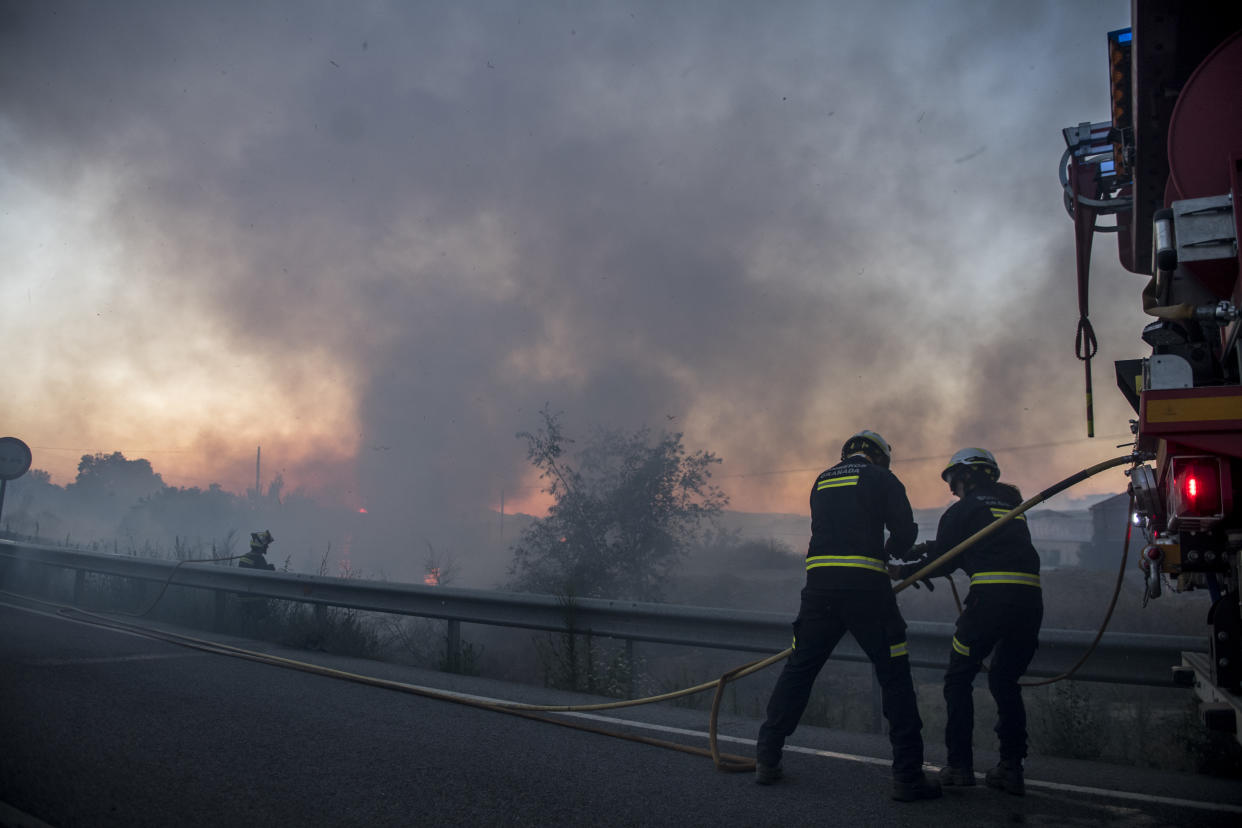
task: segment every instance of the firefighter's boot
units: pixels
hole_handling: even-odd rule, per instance
[[[945,766],[940,771],[939,776],[939,780],[942,786],[949,787],[958,787],[975,786],[977,782],[974,772],[971,768],[958,768],[949,766]]]
[[[893,799],[906,802],[927,799],[934,799],[942,796],[942,790],[940,782],[927,777],[924,773],[920,772],[918,777],[907,781],[898,779],[894,779]]]
[[[1002,759],[995,768],[988,771],[986,775],[986,783],[990,787],[1002,790],[1014,795],[1023,796],[1025,791],[1023,766],[1020,761],[1006,760]]]
[[[755,783],[762,785],[770,785],[778,781],[783,778],[783,771],[781,765],[770,766],[760,763],[756,763]]]

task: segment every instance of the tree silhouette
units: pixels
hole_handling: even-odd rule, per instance
[[[710,452],[687,453],[680,433],[663,433],[656,437],[645,427],[631,434],[599,429],[571,463],[564,454],[572,442],[562,431],[560,416],[543,409],[543,427],[534,433],[522,432],[516,437],[526,440],[528,458],[539,471],[554,502],[547,517],[531,523],[513,548],[512,585],[516,589],[589,597],[609,597],[653,601],[662,598],[663,585],[689,547],[727,504],[729,498],[710,482],[712,466],[721,460]]]
[[[138,500],[163,490],[166,486],[160,475],[154,472],[149,461],[145,459],[127,460],[120,451],[109,454],[82,455],[75,481],[66,486],[66,491],[77,505],[100,512],[111,511],[122,513]]]

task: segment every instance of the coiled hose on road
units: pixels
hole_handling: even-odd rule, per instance
[[[754,770],[755,764],[752,758],[720,753],[716,727],[724,689],[728,683],[752,674],[786,658],[793,652],[792,648],[732,669],[714,680],[672,692],[643,698],[583,705],[537,705],[513,702],[497,702],[349,672],[206,640],[129,624],[71,607],[56,605],[62,615],[84,622],[128,632],[199,650],[345,680],[522,717],[711,758],[715,767],[722,772],[746,772]],[[696,694],[715,688],[709,722],[709,745],[707,749],[582,724],[538,714],[599,711],[651,704]],[[1144,459],[1134,453],[1102,462],[1081,471],[1042,491],[959,544],[930,564],[895,585],[895,593],[905,589],[922,578],[932,569],[955,557],[1005,524],[1047,499],[1107,469]],[[1116,592],[1096,639],[1069,672],[1046,680],[1025,685],[1046,684],[1069,677],[1085,662],[1100,640],[1111,616],[1121,584],[1120,574]],[[130,615],[145,615],[152,607],[141,612]],[[1126,547],[1130,536],[1127,528]]]

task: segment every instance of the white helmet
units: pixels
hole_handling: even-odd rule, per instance
[[[870,430],[862,430],[854,435],[845,442],[842,448],[842,459],[854,454],[863,453],[879,465],[888,468],[891,462],[892,450],[890,444],[879,434]]]
[[[978,469],[992,481],[998,481],[1000,474],[999,467],[992,453],[985,449],[974,447],[961,449],[954,454],[945,468],[942,472],[942,479],[948,482],[952,472],[960,467],[970,469]]]

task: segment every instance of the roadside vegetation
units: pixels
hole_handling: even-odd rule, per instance
[[[710,483],[714,454],[686,452],[680,434],[596,431],[579,446],[565,433],[559,416],[545,410],[540,430],[518,434],[555,503],[547,518],[527,524],[514,546],[507,587],[559,595],[568,621],[580,597],[606,597],[794,613],[805,573],[800,552],[780,540],[744,539],[720,529],[717,520],[728,499]],[[266,599],[245,606],[239,596],[87,573],[78,576],[34,565],[0,561],[0,587],[56,601],[94,610],[264,641],[285,647],[397,662],[415,667],[521,682],[615,698],[650,696],[711,680],[750,656],[621,642],[581,633],[530,633]],[[99,552],[170,560],[196,566],[233,566],[250,527],[341,519],[276,481],[239,497],[212,486],[205,490],[168,488],[145,460],[131,462],[118,453],[84,457],[75,483],[56,488],[36,469],[6,508],[2,537],[68,545]],[[1204,731],[1190,690],[1128,687],[1068,681],[1026,690],[1033,754],[1104,761],[1242,778],[1242,751],[1234,740]],[[835,662],[822,673],[803,721],[808,725],[867,732],[883,727],[875,703],[877,693],[868,666]],[[1135,567],[1126,574],[1111,631],[1201,636],[1209,605],[1202,594],[1170,595],[1141,607],[1141,576]],[[1116,573],[1056,568],[1045,574],[1046,628],[1094,630],[1102,622]],[[274,548],[271,560],[280,571],[306,571],[323,576],[387,580],[383,573],[368,575],[321,543],[317,551],[302,543],[298,563],[291,544]],[[948,581],[940,579],[937,591],[905,590],[900,599],[907,620],[952,622],[957,612]],[[729,685],[724,696],[724,714],[760,718],[776,674],[771,670]],[[410,543],[426,585],[452,585],[461,569],[454,553],[424,540]],[[944,724],[939,672],[919,669],[916,674],[926,738],[933,745]],[[994,709],[984,681],[976,681],[977,731],[984,747]],[[69,527],[60,510],[79,511],[101,534]],[[713,695],[709,692],[675,700],[677,706],[707,710]]]

